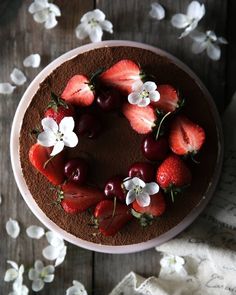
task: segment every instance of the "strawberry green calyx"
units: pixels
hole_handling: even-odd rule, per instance
[[[142,227],[145,227],[151,225],[153,223],[153,219],[154,219],[153,215],[146,213],[140,213],[136,211],[133,209],[131,209],[131,214],[137,219],[138,219],[139,222]]]
[[[174,203],[175,199],[176,196],[178,195],[182,195],[185,190],[191,185],[187,184],[189,185],[185,185],[181,187],[176,187],[175,185],[171,184],[170,184],[168,188],[164,189],[164,192],[168,194],[170,194],[172,202]]]
[[[66,109],[68,109],[69,108],[67,104],[63,99],[58,96],[53,92],[51,92],[51,99],[47,107],[47,109],[50,109],[51,108],[57,112],[59,106],[61,106],[65,108]]]

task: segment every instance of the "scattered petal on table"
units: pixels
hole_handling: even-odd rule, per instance
[[[149,13],[150,17],[155,18],[153,19],[161,20],[165,18],[165,11],[163,7],[163,6],[156,2],[151,4],[151,9]]]
[[[14,220],[10,218],[7,222],[6,225],[6,230],[9,236],[10,236],[15,239],[16,238],[17,238],[20,232],[20,229],[18,221]]]
[[[18,85],[22,85],[27,81],[26,77],[22,71],[16,68],[14,68],[14,69],[10,75],[10,77],[14,84]]]
[[[32,54],[30,55],[24,59],[23,64],[26,67],[30,67],[35,68],[39,67],[41,60],[41,58],[39,54]]]
[[[73,286],[69,287],[66,291],[66,295],[87,295],[87,291],[86,291],[84,286],[79,282],[75,280],[73,280]]]
[[[44,236],[45,232],[43,228],[39,226],[33,225],[29,226],[26,230],[27,236],[34,239],[39,239]]]
[[[16,87],[12,85],[9,83],[0,83],[0,94],[8,94],[8,95],[13,93],[13,92]]]

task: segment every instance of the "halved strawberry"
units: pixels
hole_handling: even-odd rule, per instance
[[[87,77],[83,75],[74,75],[68,82],[61,96],[66,101],[79,106],[88,106],[92,104],[94,100],[94,86],[92,85]]]
[[[56,108],[51,107],[47,109],[44,116],[52,118],[59,124],[64,117],[73,117],[75,113],[74,109],[72,105],[68,105],[67,107],[63,106],[59,106]]]
[[[205,132],[203,128],[189,120],[188,118],[182,115],[175,118],[171,125],[170,133],[169,138],[169,143],[170,147],[174,153],[179,155],[196,154],[201,148],[205,140]]]
[[[52,148],[48,148],[40,145],[41,144],[36,143],[30,148],[29,153],[29,159],[32,165],[42,174],[54,185],[57,185],[62,184],[65,178],[64,175],[64,157],[63,152],[59,154],[52,158],[51,158],[50,154],[52,150]]]
[[[62,186],[62,190],[60,193],[60,201],[61,205],[66,212],[72,214],[74,214],[82,212],[88,209],[89,208],[94,206],[102,200],[104,199],[104,194],[98,189],[93,187],[85,186],[78,186],[77,184],[70,182],[68,182]]]
[[[156,217],[160,216],[165,212],[166,208],[166,203],[162,192],[160,190],[158,193],[151,196],[150,195],[151,201],[150,205],[146,207],[142,207],[138,205],[137,201],[134,201],[132,205],[133,209],[132,212],[133,216],[137,218],[142,226],[146,226],[152,223],[154,217]]]
[[[123,106],[122,111],[124,115],[129,121],[133,129],[140,134],[146,134],[152,131],[152,128],[155,127],[155,121],[157,120],[157,116],[154,110],[149,106],[144,107],[140,107],[136,105],[132,105],[129,103],[125,103]]]
[[[137,81],[141,81],[142,77],[141,69],[140,68],[136,63],[131,60],[126,59],[124,60],[120,60],[120,61],[116,63],[107,70],[100,75],[100,79],[102,83],[108,86],[111,86],[119,90],[123,93],[127,95],[132,92],[132,84]]]
[[[156,102],[151,101],[151,105],[156,108],[160,111],[162,111],[166,113],[170,112],[174,112],[176,109],[180,107],[182,102],[176,89],[172,86],[167,84],[165,84],[157,86],[157,90],[160,94],[160,99]]]
[[[113,200],[102,200],[96,207],[94,215],[97,220],[100,232],[104,235],[107,236],[112,236],[116,234],[122,227],[132,219],[132,215],[131,215],[129,207],[125,205],[120,203],[116,203],[116,206]]]

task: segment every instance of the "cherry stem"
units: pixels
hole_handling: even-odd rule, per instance
[[[43,168],[46,169],[46,167],[51,160],[55,157],[55,156],[56,155],[52,156],[44,163]]]
[[[200,164],[200,162],[196,160],[194,156],[196,155],[192,153],[191,152],[191,156],[190,156],[192,161],[196,164]]]
[[[171,113],[172,112],[169,112],[165,114],[162,118],[158,126],[157,132],[156,135],[156,139],[157,141],[160,133],[161,127],[164,121]]]
[[[174,201],[174,193],[173,189],[170,190],[172,202],[174,203],[175,199]]]
[[[113,210],[112,214],[112,218],[114,218],[116,209],[117,200],[116,196],[114,199]]]

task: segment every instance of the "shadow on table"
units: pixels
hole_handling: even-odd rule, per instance
[[[16,17],[18,10],[20,7],[22,3],[22,0],[1,0],[0,3],[0,26],[4,25],[9,24],[10,21]]]

